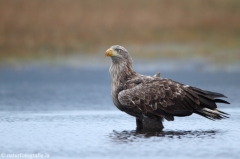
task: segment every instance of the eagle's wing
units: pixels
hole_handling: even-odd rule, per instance
[[[173,120],[173,116],[185,116],[190,115],[196,110],[200,110],[205,107],[213,111],[217,107],[215,103],[220,99],[215,99],[213,94],[209,94],[209,92],[193,87],[187,86],[169,79],[155,78],[152,80],[148,80],[139,84],[132,88],[123,90],[124,91],[119,92],[118,97],[119,102],[124,106],[132,108],[137,110],[145,114],[153,114],[158,116],[162,116],[168,120]],[[217,94],[221,97],[224,96],[221,94]],[[201,115],[201,111],[197,114]],[[220,100],[224,103],[226,101]]]

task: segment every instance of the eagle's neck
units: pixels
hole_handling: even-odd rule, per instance
[[[113,61],[110,67],[109,71],[111,75],[112,85],[116,86],[117,87],[121,86],[121,84],[123,84],[130,78],[136,74],[136,73],[133,69],[131,64],[126,62],[117,63],[113,63]]]
[[[110,67],[109,71],[111,75],[111,81],[112,91],[112,95],[115,105],[117,104],[117,95],[121,89],[124,85],[127,80],[132,78],[132,77],[136,75],[136,72],[134,71],[131,63],[123,62],[123,61],[119,63],[113,62],[112,63]]]

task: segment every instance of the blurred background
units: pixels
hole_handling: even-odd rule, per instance
[[[36,0],[32,1],[22,0],[0,0],[0,65],[15,64],[18,62],[23,62],[39,60],[55,62],[59,60],[64,63],[73,61],[65,59],[85,58],[89,57],[91,61],[94,57],[96,62],[102,58],[106,49],[115,44],[123,45],[128,49],[134,58],[147,59],[187,59],[198,58],[216,63],[239,63],[240,59],[240,0],[197,0],[193,1],[187,0],[176,1],[170,0],[153,0],[147,1],[141,0],[137,1],[119,0],[112,1],[110,0],[74,0],[70,1],[62,0]],[[74,62],[79,64],[85,60]]]
[[[1,138],[0,153],[48,153],[51,158],[118,158],[157,158],[177,158],[183,159],[190,158],[216,158],[220,159],[231,158],[239,159],[239,131],[240,111],[239,107],[240,97],[240,0],[140,0],[134,1],[122,0],[0,0],[0,134]],[[160,71],[162,77],[215,92],[223,93],[231,104],[218,104],[219,109],[230,114],[230,119],[213,122],[196,115],[185,118],[175,118],[175,122],[164,122],[165,130],[160,133],[135,132],[135,119],[118,110],[113,104],[111,97],[110,77],[108,69],[111,62],[111,58],[104,58],[105,52],[109,47],[116,44],[124,46],[130,53],[134,61],[134,68],[137,73],[148,75],[153,75]]]

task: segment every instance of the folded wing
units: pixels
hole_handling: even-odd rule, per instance
[[[173,116],[186,116],[196,113],[207,118],[212,119],[218,119],[225,118],[225,113],[220,111],[216,113],[210,111],[215,111],[217,107],[216,103],[229,103],[221,99],[215,99],[221,97],[226,97],[223,95],[218,93],[206,91],[193,87],[188,86],[168,79],[154,78],[156,79],[146,81],[139,84],[132,88],[126,89],[122,91],[118,94],[118,99],[121,104],[126,107],[130,108],[135,109],[140,112],[147,116],[156,116],[163,117],[168,120],[174,120]]]

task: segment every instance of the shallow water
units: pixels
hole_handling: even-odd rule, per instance
[[[230,118],[225,120],[217,121],[213,121],[194,115],[184,118],[175,118],[174,122],[164,122],[165,129],[161,132],[153,132],[135,131],[135,119],[117,110],[112,103],[110,93],[110,81],[107,68],[89,69],[69,68],[65,67],[59,68],[38,67],[36,68],[24,68],[20,69],[4,68],[0,70],[0,134],[1,138],[0,147],[0,153],[9,154],[17,154],[21,153],[32,154],[40,153],[43,154],[47,153],[52,158],[150,158],[235,158],[239,158],[240,144],[240,139],[239,135],[240,131],[240,111],[239,107],[240,85],[239,79],[240,73],[236,72],[210,72],[180,71],[162,72],[162,76],[170,78],[183,83],[222,93],[228,96],[228,100],[232,105],[219,105],[220,109],[230,114]],[[155,70],[151,72],[140,72],[144,74],[154,74]]]
[[[174,122],[164,122],[165,128],[163,132],[138,132],[134,130],[135,127],[134,118],[117,111],[67,111],[41,112],[37,113],[33,112],[0,112],[1,122],[0,124],[1,128],[0,132],[1,140],[1,153],[9,154],[14,153],[16,154],[21,153],[47,153],[53,158],[63,157],[90,158],[159,158],[235,158],[239,158],[239,143],[240,139],[239,135],[240,129],[239,123],[240,117],[240,109],[222,109],[231,114],[231,118],[226,120],[218,121],[211,121],[194,115],[187,118],[176,118]]]

